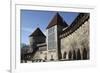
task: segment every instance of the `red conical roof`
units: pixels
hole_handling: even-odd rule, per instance
[[[47,27],[47,29],[55,25],[60,25],[65,27],[69,26],[68,25],[62,18],[59,14],[60,13],[56,13],[55,15]]]

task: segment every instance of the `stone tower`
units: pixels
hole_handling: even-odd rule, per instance
[[[61,59],[62,56],[61,55],[60,42],[60,41],[59,37],[58,37],[63,30],[63,28],[67,27],[68,26],[64,20],[62,18],[59,13],[56,13],[55,15],[49,24],[46,29],[47,29],[47,44],[48,58],[47,56],[48,60],[57,60]]]
[[[46,41],[46,37],[42,32],[40,29],[41,28],[36,28],[36,30],[29,36],[30,42],[30,46],[33,50],[34,51],[38,50],[37,45],[38,44],[45,43]]]

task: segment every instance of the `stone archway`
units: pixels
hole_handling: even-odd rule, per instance
[[[72,58],[72,52],[70,50],[68,54],[68,59],[71,60]]]
[[[83,50],[83,55],[82,53],[83,57],[83,60],[86,60],[87,58],[87,51],[85,47]]]
[[[74,49],[73,52],[73,60],[76,60],[76,53]]]
[[[51,59],[49,60],[53,61],[54,60],[53,55],[51,55]]]
[[[77,52],[77,60],[81,60],[81,56],[80,49],[78,49]]]
[[[63,55],[63,59],[66,59],[67,52],[65,51]]]

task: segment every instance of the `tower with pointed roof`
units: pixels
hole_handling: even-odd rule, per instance
[[[60,49],[61,51],[60,46],[60,41],[59,36],[63,29],[64,28],[68,26],[67,24],[60,15],[61,14],[57,13],[55,15],[49,24],[46,29],[47,29],[47,45],[48,55],[48,59],[51,60],[55,60],[53,59],[57,60],[61,58],[61,53]]]
[[[35,48],[36,50],[37,44],[38,44],[47,42],[46,41],[46,37],[40,29],[40,28],[37,27],[35,31],[30,35],[29,34],[30,40],[30,45],[34,52]]]

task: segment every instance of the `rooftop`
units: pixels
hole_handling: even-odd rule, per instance
[[[42,36],[46,37],[40,29],[39,27],[37,28],[36,29],[30,36],[29,34],[29,37],[33,37]]]
[[[67,27],[68,25],[63,19],[58,12],[57,14],[56,12],[55,16],[54,16],[49,24],[46,29],[48,29],[53,26],[57,25],[61,25],[62,26]]]

